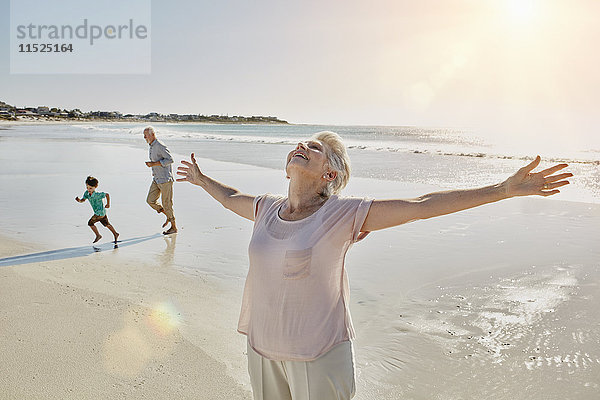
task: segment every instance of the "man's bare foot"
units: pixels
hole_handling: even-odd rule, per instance
[[[166,231],[163,232],[164,235],[168,235],[170,234],[177,233],[177,229],[172,227]]]
[[[94,241],[92,242],[94,243],[98,242],[102,237],[101,235],[97,235]]]
[[[115,233],[117,234],[114,234],[114,243],[117,243],[117,240],[120,234],[119,233]]]

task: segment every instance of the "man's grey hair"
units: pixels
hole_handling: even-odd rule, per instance
[[[156,135],[156,132],[153,126],[148,126],[144,128],[143,132],[145,132],[147,130],[153,134]]]
[[[312,137],[313,140],[318,140],[324,145],[325,153],[329,164],[329,168],[337,172],[336,178],[332,181],[328,182],[322,194],[327,197],[331,196],[333,194],[339,194],[349,181],[351,170],[349,157],[347,153],[346,148],[341,138],[337,133],[329,131],[323,131],[314,134]]]

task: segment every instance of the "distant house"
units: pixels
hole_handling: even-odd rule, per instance
[[[40,106],[36,108],[37,115],[38,114],[42,115],[46,115],[50,114],[50,110],[49,107],[44,106]]]
[[[122,114],[118,112],[112,111],[113,112],[103,111],[93,111],[95,112],[90,112],[89,115],[93,117],[108,118],[110,119],[121,118]]]
[[[17,109],[16,111],[16,115],[19,116],[33,117],[38,115],[34,108],[27,108],[23,109]]]
[[[15,112],[9,109],[3,108],[1,109],[0,110],[0,118],[16,119],[15,118]]]

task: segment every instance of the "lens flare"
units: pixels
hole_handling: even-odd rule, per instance
[[[108,336],[104,344],[103,355],[104,367],[109,373],[125,377],[135,377],[145,368],[148,362],[152,357],[153,350],[144,334],[138,327],[132,326],[125,326],[120,330]]]
[[[163,302],[154,307],[148,318],[148,322],[155,332],[160,335],[165,336],[173,332],[181,323],[181,315],[175,306],[172,302]]]

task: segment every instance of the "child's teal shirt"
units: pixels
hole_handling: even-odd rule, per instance
[[[83,194],[83,199],[88,199],[92,207],[95,214],[102,217],[106,215],[106,213],[104,205],[103,200],[107,195],[103,192],[95,192],[90,196],[88,191],[85,191],[84,196]]]

